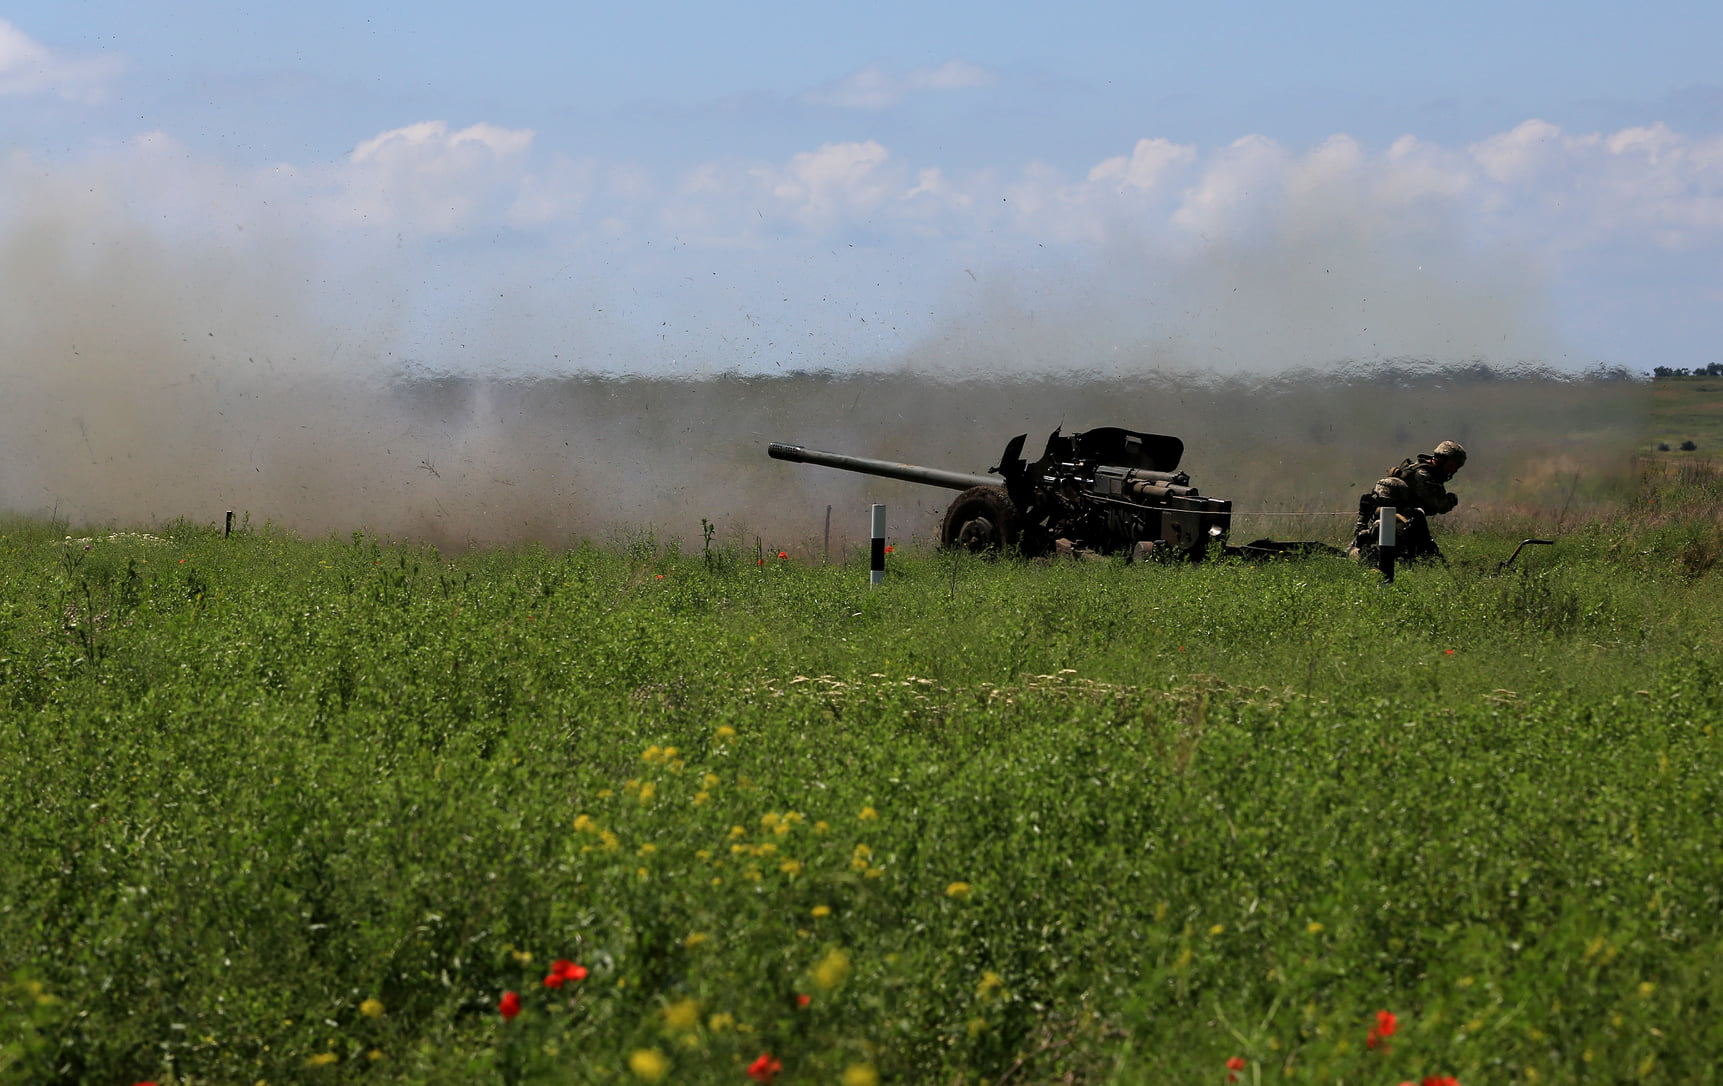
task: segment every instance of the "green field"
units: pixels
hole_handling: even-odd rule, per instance
[[[1640,386],[1503,384],[1421,395],[1443,430],[1534,400],[1561,408],[1487,458],[1442,539],[1449,563],[1403,569],[1394,584],[1341,560],[1188,566],[989,561],[901,546],[883,587],[871,591],[858,555],[826,563],[793,516],[781,541],[726,527],[717,540],[613,531],[604,544],[439,551],[361,533],[315,540],[245,524],[231,537],[184,521],[138,533],[14,519],[0,530],[0,1083],[748,1082],[776,1062],[779,1083],[1328,1082],[1716,1082],[1723,1043],[1723,751],[1723,524],[1716,381],[1685,379]],[[1262,410],[1277,419],[1380,413],[1300,385]],[[1239,451],[1213,472],[1271,500],[1285,468]],[[1651,433],[1629,471],[1620,434],[1647,399]],[[1334,448],[1317,509],[1354,454]],[[1501,568],[1526,535],[1560,537]]]
[[[1723,1038],[1723,785],[1719,474],[1667,479],[1498,572],[1522,525],[1445,536],[1450,565],[1406,569],[1392,585],[1339,559],[1263,565],[1018,564],[931,553],[897,554],[886,586],[869,591],[864,568],[635,536],[605,546],[441,554],[421,546],[172,525],[146,537],[12,521],[0,536],[0,1080],[12,1082],[749,1082],[747,1069],[768,1052],[787,1082],[1226,1082],[1232,1058],[1241,1082],[1715,1082]],[[555,990],[543,982],[559,957],[589,972]],[[497,1008],[510,990],[524,1009],[510,1021]]]
[[[1657,380],[1652,383],[1650,432],[1644,445],[1645,451],[1656,455],[1706,459],[1716,459],[1723,450],[1723,378],[1707,377],[1684,377]],[[1692,449],[1682,449],[1683,444],[1692,444]]]

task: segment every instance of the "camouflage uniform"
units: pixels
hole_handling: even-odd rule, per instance
[[[1431,515],[1445,514],[1455,508],[1459,498],[1446,490],[1444,474],[1435,464],[1432,454],[1419,454],[1416,459],[1407,459],[1390,473],[1391,477],[1405,482],[1410,489],[1413,504]]]
[[[1388,506],[1396,508],[1398,554],[1403,558],[1441,557],[1441,553],[1429,530],[1428,516],[1443,514],[1458,506],[1458,498],[1445,488],[1448,474],[1435,461],[1439,455],[1455,465],[1455,470],[1466,461],[1466,451],[1455,442],[1443,441],[1433,453],[1406,459],[1360,498],[1359,514],[1349,555],[1367,562],[1375,562],[1380,529],[1378,508]]]

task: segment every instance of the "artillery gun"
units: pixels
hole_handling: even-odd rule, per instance
[[[1132,557],[1151,555],[1196,560],[1223,549],[1231,518],[1231,501],[1202,496],[1178,466],[1184,447],[1179,438],[1107,426],[1067,435],[1055,429],[1040,460],[1029,463],[1020,456],[1027,434],[1014,437],[986,476],[826,452],[774,441],[767,447],[770,457],[959,490],[940,523],[940,544],[978,552],[1016,550],[1028,558],[1054,553],[1124,553]]]

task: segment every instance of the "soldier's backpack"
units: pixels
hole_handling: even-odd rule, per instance
[[[1414,469],[1419,465],[1421,458],[1406,458],[1400,464],[1389,471],[1388,476],[1406,481],[1410,480],[1414,473]]]

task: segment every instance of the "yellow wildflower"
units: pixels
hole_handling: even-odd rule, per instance
[[[631,793],[637,792],[641,786],[640,780],[636,779],[630,779],[624,782],[624,790]]]
[[[648,869],[644,866],[637,868],[637,876],[642,881],[648,881],[651,877]]]
[[[384,1054],[381,1050],[374,1048],[365,1053],[367,1059],[374,1062],[383,1058]]]
[[[639,1049],[631,1053],[628,1059],[629,1070],[639,1079],[648,1083],[656,1083],[662,1081],[669,1068],[668,1058],[655,1049]]]
[[[375,1019],[383,1016],[385,1012],[384,1004],[379,1000],[373,997],[360,1002],[359,1011],[365,1017]]]
[[[574,820],[574,829],[578,832],[597,833],[597,827],[595,820],[589,814],[581,814]]]
[[[736,839],[745,836],[747,832],[744,826],[737,825],[733,825],[729,832],[730,839]]]
[[[1323,924],[1316,921],[1311,921],[1307,926],[1307,933],[1311,935],[1319,935],[1325,930]]]
[[[703,778],[703,784],[708,790],[717,787],[720,783],[720,777],[713,773],[707,772]]]
[[[721,725],[716,730],[714,734],[716,739],[721,742],[736,738],[737,733],[733,727],[727,725]]]
[[[1221,924],[1214,924],[1208,931],[1209,937],[1215,937],[1223,934],[1225,930],[1225,926]]]
[[[648,747],[644,752],[642,756],[643,761],[649,764],[655,764],[664,758],[665,752],[657,745],[655,744]]]
[[[673,746],[666,746],[662,752],[662,756],[665,761],[669,761],[673,760],[677,757],[679,752],[677,747]]]
[[[878,878],[884,875],[884,869],[880,867],[869,867],[864,873],[864,877],[869,878]]]
[[[648,842],[641,845],[638,851],[638,855],[645,856],[655,853],[658,849],[654,843]]]
[[[844,1070],[841,1077],[842,1086],[879,1086],[879,1075],[873,1066],[868,1064],[854,1064]]]
[[[858,813],[858,820],[863,822],[872,821],[877,821],[879,817],[878,812],[871,806],[866,806]]]
[[[840,949],[832,948],[813,969],[811,975],[814,982],[820,989],[828,991],[840,985],[850,972],[851,964],[847,954]]]
[[[824,904],[813,907],[811,915],[815,918],[822,918],[830,916],[832,911],[830,907]]]
[[[655,797],[656,785],[652,782],[646,782],[640,787],[639,800],[643,805],[649,802]]]
[[[966,882],[951,882],[945,890],[947,896],[959,900],[965,900],[972,894],[971,886]]]
[[[775,844],[768,842],[756,846],[753,853],[758,856],[768,857],[776,853],[777,847]]]
[[[703,849],[697,849],[695,855],[698,861],[705,862],[711,859],[711,854],[709,850]]]
[[[1638,993],[1641,998],[1649,998],[1655,988],[1655,983],[1648,981],[1643,981],[1638,987]]]
[[[984,972],[983,976],[977,987],[977,995],[984,1000],[992,999],[996,994],[1003,994],[1003,979],[998,973],[989,970]]]
[[[696,793],[693,798],[693,802],[695,806],[703,805],[710,800],[709,792],[703,790]]]
[[[686,949],[696,949],[708,940],[707,933],[696,931],[689,934],[684,940]]]
[[[700,1020],[700,1009],[696,999],[688,998],[667,1005],[663,1011],[663,1017],[666,1027],[675,1032],[688,1032],[698,1028]]]
[[[780,871],[785,874],[794,877],[801,873],[803,866],[802,862],[794,859],[787,859],[780,864]]]
[[[605,789],[601,789],[596,793],[596,797],[600,799],[606,799],[611,798],[614,794],[613,790],[606,788]]]
[[[762,828],[767,829],[772,829],[779,824],[781,816],[776,812],[768,812],[761,816],[760,821]]]
[[[305,1062],[307,1067],[321,1067],[335,1064],[340,1059],[335,1052],[323,1052],[307,1058]]]
[[[986,1031],[988,1024],[985,1019],[977,1017],[970,1020],[967,1024],[967,1030],[968,1036],[972,1039],[976,1038]]]
[[[608,851],[614,851],[620,848],[620,844],[619,839],[615,833],[608,830],[600,831],[600,841],[603,848]]]
[[[722,1032],[731,1028],[736,1024],[732,1014],[725,1012],[711,1014],[708,1020],[708,1029],[715,1033]]]
[[[533,955],[527,951],[511,948],[511,956],[516,962],[524,965],[531,963]]]
[[[745,877],[751,881],[760,881],[763,877],[759,867],[749,867],[745,873]]]
[[[816,834],[825,835],[831,830],[828,822],[821,820],[814,823],[814,831]]]

